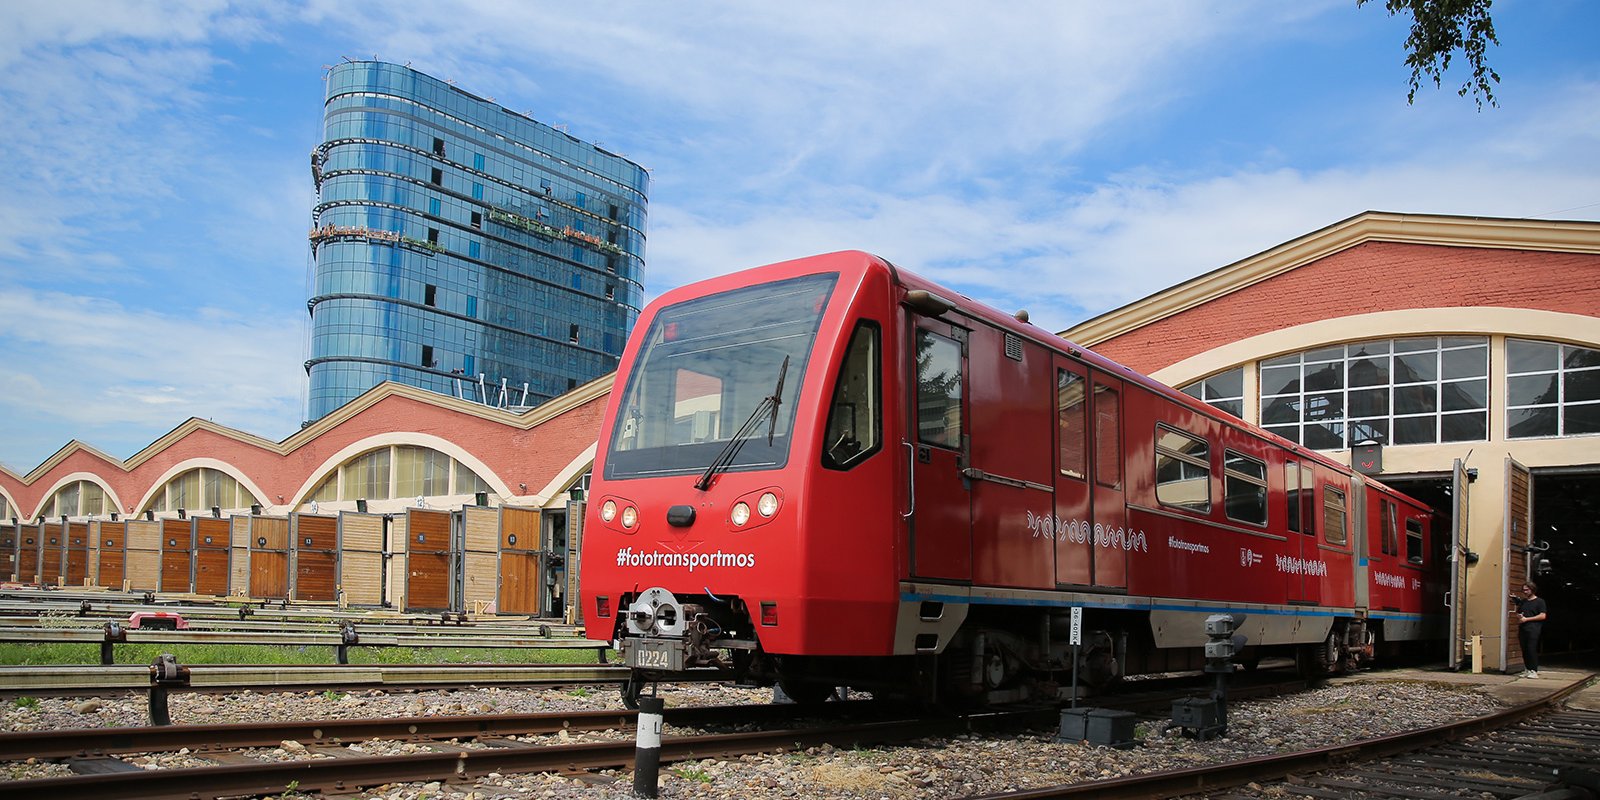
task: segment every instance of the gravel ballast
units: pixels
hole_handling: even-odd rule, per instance
[[[1295,751],[1411,730],[1492,712],[1499,704],[1482,689],[1407,680],[1339,683],[1291,697],[1230,703],[1228,736],[1204,743],[1165,729],[1164,721],[1141,722],[1137,747],[1117,749],[1054,741],[1054,731],[925,739],[902,745],[846,750],[823,746],[802,751],[662,764],[659,787],[662,798],[862,798],[958,797],[1108,778]],[[565,689],[487,688],[451,691],[385,692],[243,692],[225,695],[176,693],[170,699],[172,721],[180,724],[497,713],[539,713],[622,708],[615,688]],[[633,798],[631,769],[580,775],[493,775],[469,784],[412,784],[377,787],[356,796],[400,800],[488,800],[492,798]],[[35,704],[5,705],[0,721],[6,731],[145,725],[146,706],[142,694],[103,699],[41,698]],[[767,704],[771,691],[701,684],[661,687],[667,706]],[[145,768],[208,765],[212,763],[182,752],[128,757],[128,761]],[[296,741],[253,751],[249,755],[264,760],[327,758]],[[65,765],[31,762],[7,764],[10,780],[68,775]],[[373,741],[357,745],[365,755],[401,755],[426,748],[417,744]],[[565,743],[633,738],[630,732],[570,733],[556,738]],[[683,735],[668,725],[664,736]]]

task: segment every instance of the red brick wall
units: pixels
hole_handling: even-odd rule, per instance
[[[1514,307],[1592,315],[1600,314],[1600,256],[1578,254],[1370,242],[1340,252],[1096,345],[1093,350],[1146,374],[1224,344],[1282,328],[1325,319],[1392,310],[1474,306]]]
[[[17,516],[35,514],[58,479],[75,472],[89,473],[112,490],[121,502],[120,514],[135,511],[142,500],[171,467],[197,457],[228,463],[260,487],[266,505],[294,502],[297,493],[332,456],[351,444],[373,436],[395,433],[426,433],[455,444],[482,461],[516,495],[539,491],[578,455],[595,442],[607,399],[606,394],[526,430],[511,424],[456,411],[400,395],[390,395],[285,455],[205,429],[195,430],[157,452],[131,470],[79,449],[28,485],[0,472],[0,485],[15,502]],[[527,484],[527,492],[520,491],[518,484]]]

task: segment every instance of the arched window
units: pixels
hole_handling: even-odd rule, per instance
[[[57,490],[45,507],[44,516],[51,519],[62,517],[96,516],[106,513],[104,489],[92,481],[77,481],[65,485]],[[0,499],[0,509],[4,508],[4,501]]]
[[[308,494],[305,500],[322,502],[467,495],[489,491],[488,483],[471,469],[442,452],[422,446],[400,445],[383,447],[365,452],[335,469]]]
[[[1570,436],[1600,433],[1600,350],[1553,342],[1506,339],[1507,390],[1507,438],[1519,438]]]
[[[1178,388],[1182,392],[1211,405],[1236,417],[1243,418],[1243,367],[1239,367],[1218,373]]]
[[[147,508],[153,511],[175,511],[179,509],[243,509],[260,502],[252,493],[231,476],[220,470],[209,468],[197,468],[180,474],[168,481],[152,498]]]
[[[1481,441],[1488,439],[1488,338],[1480,336],[1427,336],[1334,345],[1261,361],[1260,366],[1261,426],[1313,449],[1344,449],[1365,442],[1399,445]]]

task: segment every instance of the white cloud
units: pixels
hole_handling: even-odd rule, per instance
[[[279,355],[301,353],[301,329],[294,319],[243,318],[221,309],[203,309],[187,315],[126,308],[115,302],[69,294],[18,289],[0,294],[0,339],[8,343],[8,390],[0,396],[0,417],[42,419],[75,431],[70,437],[94,441],[86,432],[100,431],[140,448],[193,415],[270,438],[283,438],[296,428],[300,413],[299,395],[302,378],[295,360]]]

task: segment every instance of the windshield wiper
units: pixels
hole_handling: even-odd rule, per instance
[[[694,484],[695,488],[702,491],[708,489],[714,477],[731,466],[738,453],[749,436],[766,414],[770,414],[768,441],[769,447],[774,437],[781,397],[790,358],[786,355],[781,365],[773,394],[763,398],[750,415]]]

